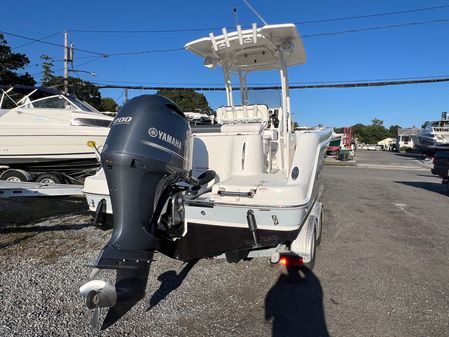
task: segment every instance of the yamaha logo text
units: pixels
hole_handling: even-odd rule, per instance
[[[157,129],[153,127],[148,130],[148,134],[153,138],[157,138],[170,144],[181,150],[182,145],[181,141],[180,141],[171,135]]]

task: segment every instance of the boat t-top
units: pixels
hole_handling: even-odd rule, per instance
[[[101,328],[106,328],[113,324],[144,296],[153,254],[156,250],[170,257],[184,261],[222,256],[229,262],[236,262],[256,256],[267,256],[275,263],[283,256],[313,267],[316,244],[320,241],[322,204],[318,200],[325,152],[331,138],[332,129],[321,127],[293,130],[287,67],[305,63],[306,57],[301,39],[294,24],[265,25],[259,28],[254,24],[247,30],[238,26],[232,33],[223,28],[221,36],[213,34],[186,44],[185,48],[201,57],[207,69],[221,66],[224,74],[227,104],[217,109],[216,125],[190,126],[182,111],[171,101],[159,95],[146,95],[134,98],[121,109],[117,117],[124,122],[113,124],[102,153],[103,169],[95,175],[86,179],[84,190],[91,210],[96,213],[96,220],[112,214],[113,230],[112,237],[101,252],[94,266],[93,279],[79,289],[97,321],[101,308],[110,308]],[[281,105],[269,106],[263,102],[250,103],[250,91],[247,85],[247,73],[267,70],[279,71],[281,82]],[[118,274],[115,281],[96,279],[101,269],[116,269]],[[232,77],[237,77],[240,94],[239,104],[233,97]]]

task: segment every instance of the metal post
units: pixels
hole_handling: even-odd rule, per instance
[[[225,83],[227,98],[227,105],[229,106],[233,106],[232,87],[230,76],[230,73],[226,64],[224,62],[223,67],[223,68]]]
[[[125,96],[124,103],[126,104],[128,101],[128,90],[126,87],[125,92]]]
[[[238,73],[239,77],[240,87],[241,101],[241,105],[247,105],[247,98],[245,94],[246,88],[246,83],[244,76],[240,70],[239,71]]]
[[[64,33],[64,92],[67,93],[68,93],[68,72],[69,54],[68,37],[68,33],[66,30]]]
[[[287,178],[289,175],[288,168],[290,160],[289,146],[290,138],[289,132],[290,130],[289,124],[290,120],[290,101],[288,83],[288,77],[287,66],[283,50],[279,52],[281,65],[280,70],[281,83],[282,93],[282,108],[283,112],[282,119],[282,133],[283,143],[282,145],[284,150],[283,153],[283,169],[285,169],[287,173]]]

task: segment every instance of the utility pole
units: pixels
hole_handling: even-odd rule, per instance
[[[125,92],[125,96],[124,103],[127,103],[128,101],[128,90],[126,87]]]
[[[64,33],[64,92],[67,93],[68,93],[68,72],[69,54],[68,37],[68,33],[66,30]]]

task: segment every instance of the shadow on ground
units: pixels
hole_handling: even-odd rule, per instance
[[[154,307],[161,301],[167,297],[170,293],[180,287],[182,283],[188,274],[198,261],[199,260],[193,260],[187,262],[182,270],[178,274],[176,271],[172,270],[165,272],[158,276],[158,279],[161,283],[159,289],[152,295],[147,311]]]
[[[21,197],[17,198],[0,199],[0,228],[4,227],[23,225],[27,225],[47,220],[56,216],[65,215],[77,215],[88,214],[88,208],[85,198],[79,197]]]
[[[281,274],[276,283],[270,290],[267,295],[265,301],[265,319],[272,322],[272,337],[303,337],[307,336],[322,337],[328,337],[330,336],[326,326],[323,303],[323,292],[319,280],[313,272],[305,267],[288,267],[285,273]]]
[[[92,225],[89,223],[85,223],[81,224],[62,224],[52,225],[30,226],[24,227],[16,226],[6,227],[0,228],[0,234],[19,233],[30,233],[51,232],[64,231],[79,230]]]
[[[395,181],[395,183],[403,184],[409,186],[423,189],[437,193],[448,196],[448,189],[446,185],[440,183],[428,182],[407,181]]]
[[[420,152],[416,150],[412,151],[402,152],[394,152],[394,155],[402,157],[406,157],[411,158],[421,159],[425,158],[425,155],[424,155]]]
[[[425,177],[440,179],[441,181],[441,177],[437,176],[438,175],[428,174],[416,174],[416,176]]]
[[[14,246],[20,246],[39,233],[53,233],[61,232],[63,238],[65,232],[76,231],[80,230],[91,225],[85,198],[75,197],[19,197],[17,198],[0,198],[0,250]],[[45,254],[50,254],[50,250],[46,250]]]

